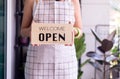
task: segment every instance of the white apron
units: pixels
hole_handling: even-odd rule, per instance
[[[61,45],[55,44],[51,44],[53,45],[45,45],[35,46],[29,45],[27,53],[27,57],[25,67],[25,79],[77,79],[78,68],[76,54],[74,45],[70,46]],[[72,2],[70,0],[60,1],[56,1],[52,0],[46,1],[39,0],[38,4],[35,3],[34,6],[33,14],[34,18],[32,19],[36,22],[43,23],[63,23],[65,24],[71,22],[73,25],[75,20],[74,17],[74,8]]]

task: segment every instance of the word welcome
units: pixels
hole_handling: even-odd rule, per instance
[[[64,31],[64,27],[63,26],[59,27],[61,26],[58,27],[54,26],[56,27],[50,26],[52,27],[42,26],[44,27],[39,27],[39,30],[42,31]]]

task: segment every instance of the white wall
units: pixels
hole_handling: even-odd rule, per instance
[[[15,7],[16,9],[15,4],[16,0],[7,0],[7,77],[5,78],[10,79],[15,79],[13,78],[14,76],[14,48],[15,38],[14,40],[15,36]]]
[[[86,60],[87,59],[89,58],[87,57],[86,56],[86,52],[91,51],[94,51],[95,49],[95,41],[94,37],[91,32],[90,29],[90,28],[95,29],[95,26],[98,24],[109,24],[109,8],[110,8],[109,4],[109,0],[82,0],[82,16],[83,26],[83,30],[85,33],[86,38],[85,38],[87,46],[87,48],[85,53],[82,57],[82,62]],[[83,79],[93,79],[94,77],[94,68],[90,65],[89,64],[85,65],[82,69],[84,72],[82,78]],[[97,78],[95,79],[102,79],[99,75],[97,73]]]

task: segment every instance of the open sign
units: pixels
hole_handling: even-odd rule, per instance
[[[73,25],[71,24],[57,24],[47,23],[49,24],[41,23],[37,23],[33,22],[32,24],[31,31],[31,44],[72,44],[73,42]]]

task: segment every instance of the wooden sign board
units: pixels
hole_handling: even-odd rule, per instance
[[[73,25],[71,24],[54,24],[50,23],[52,24],[47,23],[49,24],[41,23],[37,23],[33,22],[32,24],[31,33],[31,44],[72,44],[73,42]]]

